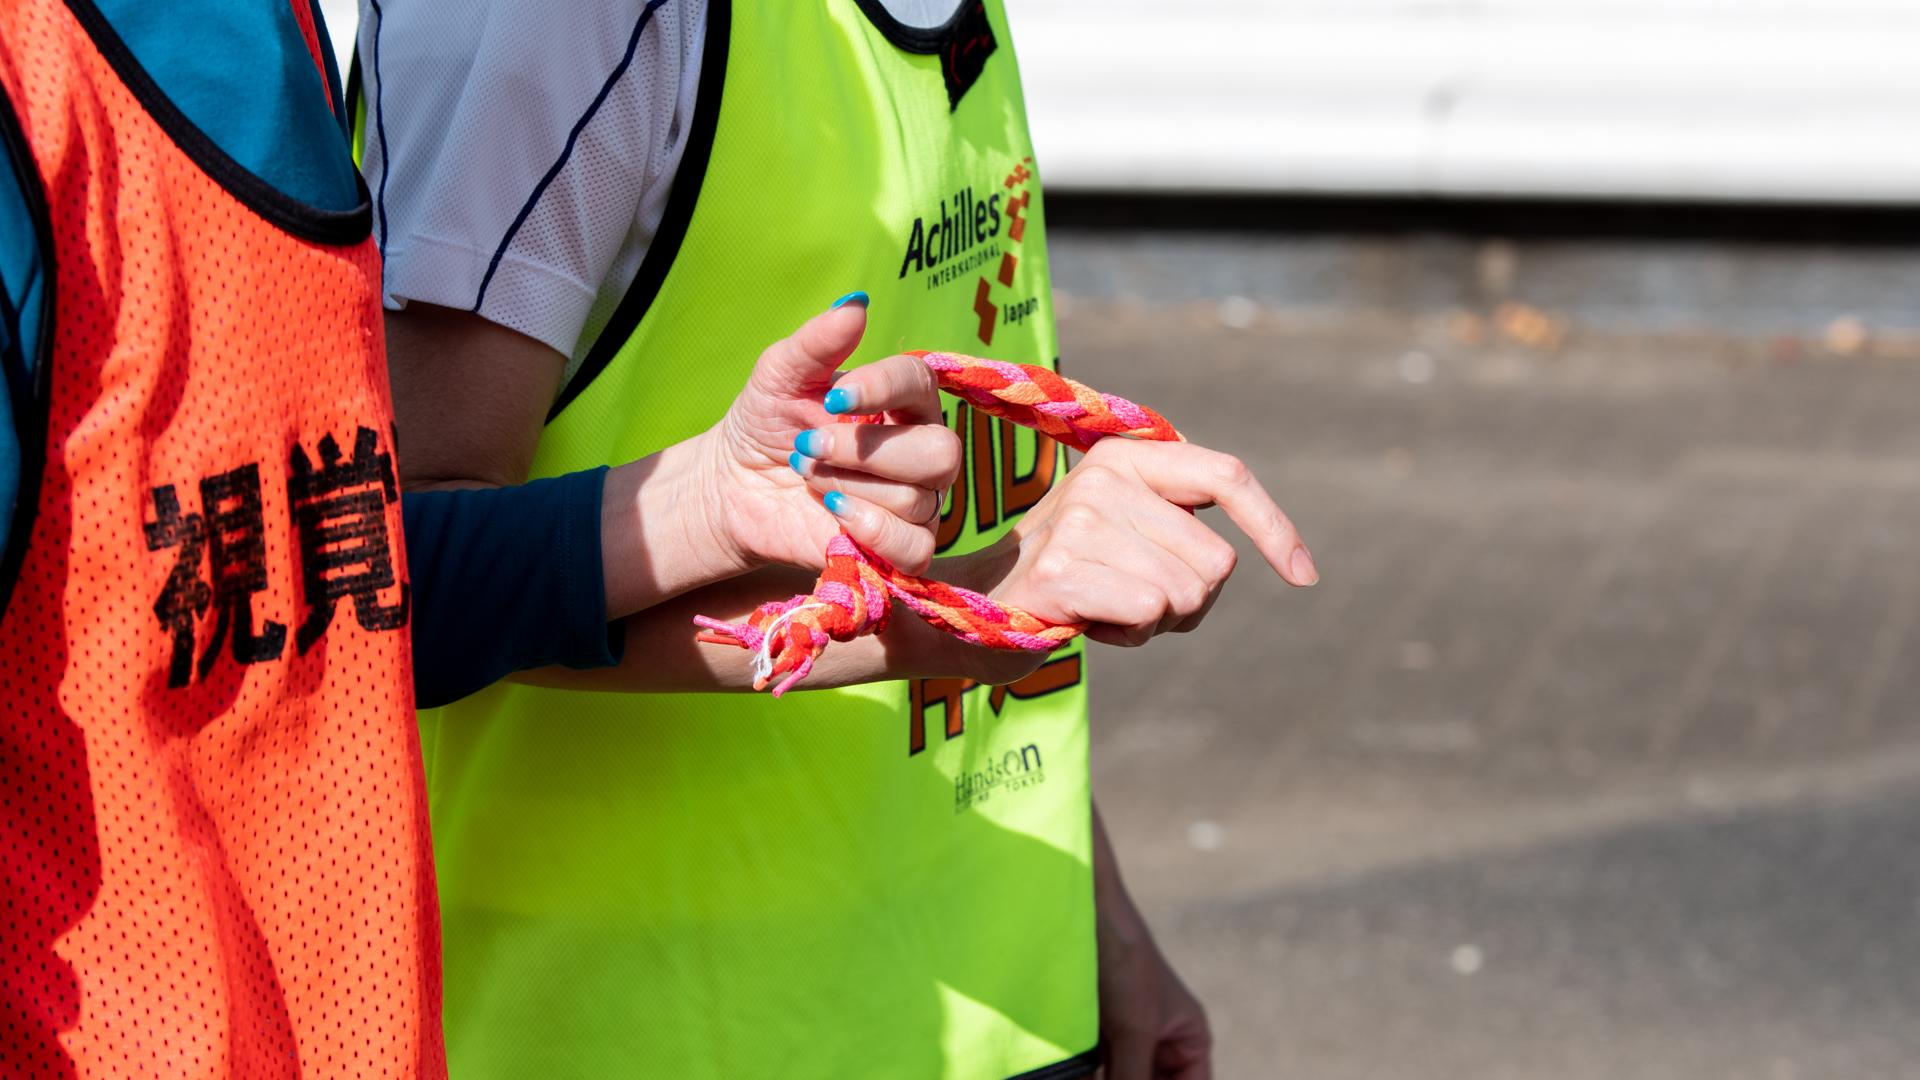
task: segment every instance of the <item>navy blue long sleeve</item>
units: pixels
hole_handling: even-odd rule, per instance
[[[404,494],[403,508],[413,607],[411,624],[417,701],[422,708],[444,705],[477,691],[515,671],[558,664],[577,670],[618,665],[625,645],[621,624],[607,622],[600,534],[604,467],[507,488]]]

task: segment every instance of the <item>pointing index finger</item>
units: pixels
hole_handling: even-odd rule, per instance
[[[1295,586],[1308,586],[1318,583],[1319,573],[1298,531],[1248,468],[1237,458],[1188,443],[1158,443],[1128,442],[1123,445],[1137,474],[1148,487],[1167,500],[1183,506],[1219,505],[1246,535],[1280,576]],[[1095,451],[1112,440],[1102,440]]]

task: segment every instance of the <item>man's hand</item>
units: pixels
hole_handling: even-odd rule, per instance
[[[1059,624],[1090,620],[1089,638],[1112,645],[1138,646],[1161,632],[1188,632],[1199,625],[1236,565],[1234,548],[1183,507],[1219,504],[1284,580],[1301,587],[1317,583],[1318,571],[1293,525],[1239,459],[1192,445],[1103,438],[1000,542],[978,554],[956,558],[955,581]]]
[[[1211,1035],[1204,1009],[1169,966],[1122,884],[1115,859],[1096,806],[1093,813],[1096,928],[1099,972],[1098,985],[1104,1080],[1211,1080]]]

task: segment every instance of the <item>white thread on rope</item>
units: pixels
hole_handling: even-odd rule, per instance
[[[816,602],[800,605],[778,616],[763,629],[763,641],[760,649],[755,652],[752,663],[752,671],[756,682],[772,679],[774,663],[772,652],[774,639],[788,621],[800,612],[805,610],[829,607],[827,603]]]

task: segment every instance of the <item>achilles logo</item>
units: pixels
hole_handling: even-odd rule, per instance
[[[941,201],[935,212],[927,217],[916,217],[912,226],[899,277],[904,279],[909,269],[924,272],[932,270],[945,261],[963,255],[1000,234],[1002,226],[1001,202],[1004,195],[997,193],[984,200],[977,200],[971,185]],[[969,265],[979,265],[982,259],[973,259]],[[937,284],[930,279],[929,288]]]
[[[996,326],[1023,323],[1039,305],[1039,299],[1027,299],[1009,304],[996,303],[989,274],[1004,288],[1014,288],[1021,256],[1002,246],[1016,247],[1023,242],[1032,209],[1033,191],[1027,186],[1036,180],[1029,156],[1016,163],[1000,182],[985,185],[990,194],[981,199],[971,184],[942,199],[933,213],[913,219],[898,277],[904,279],[910,270],[924,275],[926,290],[934,290],[967,277],[978,277],[971,308],[979,319],[977,335],[983,345],[992,346]]]

